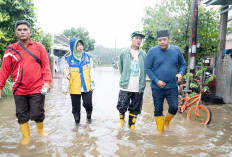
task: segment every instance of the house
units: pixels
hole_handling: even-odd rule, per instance
[[[69,52],[69,40],[65,35],[61,34],[54,34],[53,37],[53,45],[50,50],[51,62],[52,75],[53,77],[57,77],[59,74],[56,73],[58,72],[62,73],[64,70],[64,65],[65,61],[63,56],[68,52]]]

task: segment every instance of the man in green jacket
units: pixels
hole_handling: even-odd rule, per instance
[[[118,99],[117,108],[120,114],[120,123],[123,127],[124,121],[125,113],[128,109],[129,113],[129,127],[132,129],[136,128],[135,127],[135,123],[137,116],[137,115],[141,113],[143,98],[143,92],[145,88],[146,84],[145,73],[145,63],[146,53],[140,49],[140,46],[145,35],[138,31],[136,31],[132,33],[131,38],[131,47],[126,49],[121,52],[119,59],[119,69],[121,74],[120,83],[120,89]]]

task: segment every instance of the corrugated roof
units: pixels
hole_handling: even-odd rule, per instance
[[[210,0],[205,3],[207,5],[232,5],[232,0]]]

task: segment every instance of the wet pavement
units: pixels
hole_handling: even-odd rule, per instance
[[[232,156],[232,104],[222,105],[209,105],[213,116],[210,125],[205,127],[190,123],[186,119],[186,113],[178,113],[172,121],[170,130],[165,130],[164,134],[158,136],[153,114],[154,110],[149,81],[145,90],[143,108],[142,112],[138,117],[136,123],[136,130],[133,131],[128,128],[128,112],[126,115],[124,128],[119,125],[119,115],[116,107],[119,88],[118,85],[120,75],[119,72],[111,67],[99,67],[95,69],[95,80],[96,88],[93,95],[93,100],[94,108],[92,117],[93,121],[89,124],[86,119],[86,114],[83,107],[81,113],[81,121],[79,125],[75,125],[71,110],[71,105],[70,96],[61,94],[61,79],[54,79],[53,84],[53,88],[46,98],[45,107],[46,113],[45,124],[44,128],[46,132],[45,137],[38,137],[36,133],[35,123],[30,121],[31,140],[29,146],[23,146],[19,144],[21,137],[20,129],[15,116],[15,109],[14,100],[10,98],[0,100],[0,157],[16,157],[20,156],[31,157],[55,157],[98,156],[102,157],[115,156],[133,156],[137,157],[170,156],[219,156],[223,157]],[[167,110],[167,104],[163,105],[165,109],[164,114]]]

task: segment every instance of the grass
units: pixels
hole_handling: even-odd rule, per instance
[[[112,67],[112,63],[101,63],[103,64],[97,65],[100,67]]]

